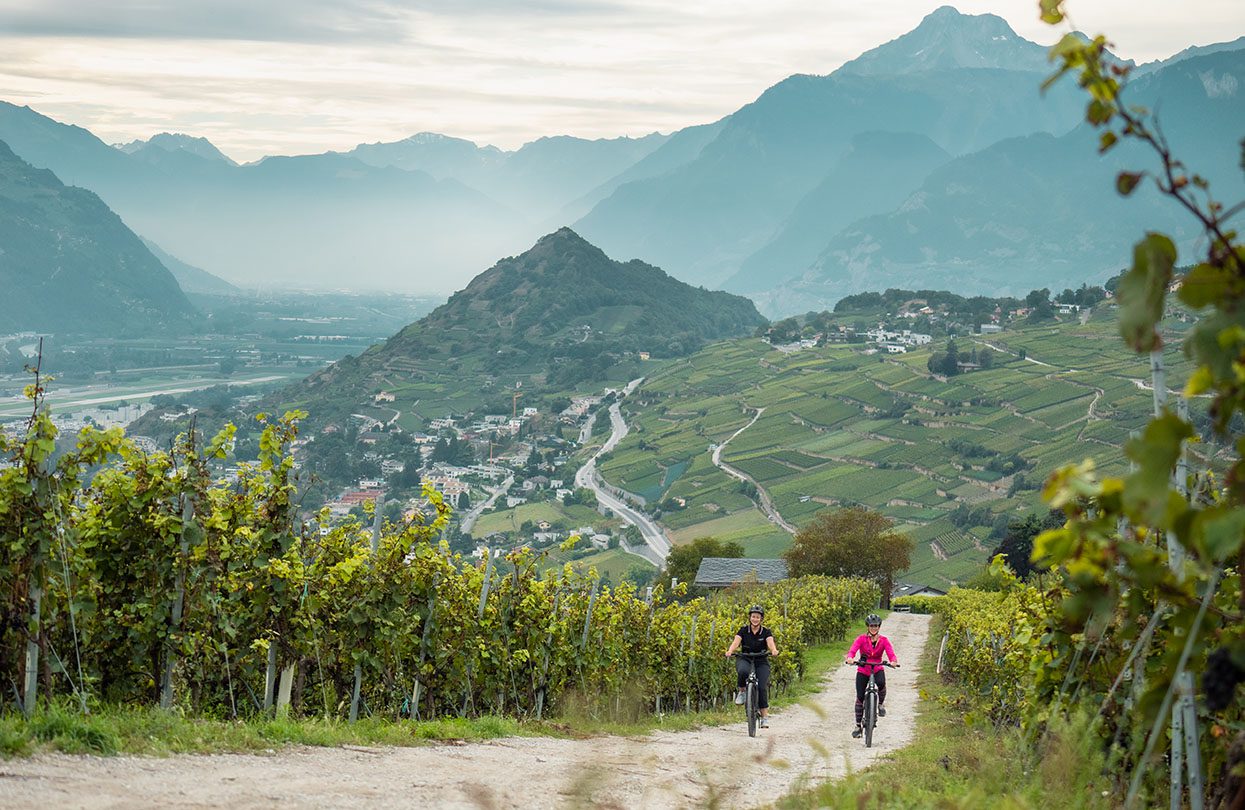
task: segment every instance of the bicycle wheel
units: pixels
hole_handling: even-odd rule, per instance
[[[871,747],[874,727],[876,726],[878,700],[876,692],[871,691],[866,694],[865,708],[863,722],[864,735],[866,747]]]
[[[750,680],[747,685],[745,703],[749,737],[755,737],[757,728],[759,710],[758,706],[757,685],[754,681]]]

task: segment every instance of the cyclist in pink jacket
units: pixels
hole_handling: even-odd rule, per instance
[[[874,673],[874,679],[878,687],[878,716],[884,717],[886,712],[883,706],[887,692],[885,677],[885,668],[881,664],[884,654],[891,663],[898,667],[898,662],[890,641],[880,634],[881,617],[872,612],[866,618],[867,633],[858,637],[845,656],[845,664],[862,659],[869,662],[869,666],[858,666],[856,678],[855,727],[851,735],[858,739],[861,735],[865,693],[870,673]]]

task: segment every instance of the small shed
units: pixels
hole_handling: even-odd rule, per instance
[[[707,557],[701,561],[694,583],[697,587],[724,588],[744,582],[771,583],[786,579],[790,575],[786,560],[777,559],[719,558]]]
[[[947,592],[936,587],[925,585],[920,585],[909,583],[896,583],[892,592],[892,599],[907,596],[945,596]]]

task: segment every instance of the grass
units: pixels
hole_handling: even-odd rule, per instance
[[[1047,734],[1034,744],[1017,728],[996,729],[981,722],[968,722],[960,706],[962,696],[956,686],[935,673],[938,643],[927,644],[917,683],[922,697],[914,742],[889,754],[864,771],[811,788],[800,789],[778,800],[777,807],[787,810],[816,807],[849,810],[895,810],[920,807],[970,809],[979,808],[1113,808],[1109,781],[1102,776],[1104,761],[1097,737],[1083,720],[1053,723]],[[938,638],[937,624],[931,627],[930,642]]]
[[[413,746],[436,740],[482,740],[508,736],[530,736],[540,731],[512,719],[495,717],[398,722],[368,718],[355,723],[317,718],[228,721],[185,717],[176,711],[116,706],[97,706],[90,715],[83,716],[75,704],[57,703],[41,707],[29,722],[15,713],[0,716],[0,755],[7,758],[54,750],[72,754],[114,755],[119,753],[160,756],[184,753],[260,752],[291,745],[328,746],[357,745]]]
[[[613,584],[621,584],[628,573],[634,569],[639,569],[645,572],[655,572],[654,566],[645,559],[636,555],[628,553],[619,548],[603,550],[577,557],[575,552],[562,552],[555,546],[549,550],[548,567],[560,567],[569,561],[576,570],[587,572],[589,568],[596,568],[599,574]]]

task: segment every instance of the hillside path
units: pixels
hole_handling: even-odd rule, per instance
[[[712,448],[711,460],[713,464],[737,480],[749,482],[756,488],[760,509],[771,522],[793,535],[798,534],[798,529],[785,520],[777,509],[765,488],[753,478],[737,468],[722,460],[722,452],[729,443],[754,424],[765,411],[765,407],[759,407],[752,420],[721,443]]]
[[[435,745],[417,748],[289,748],[272,755],[177,756],[168,758],[46,756],[0,763],[0,805],[9,808],[264,808],[276,806],[318,808],[405,808],[416,805],[455,808],[563,807],[662,808],[700,807],[713,802],[728,808],[767,805],[803,780],[823,781],[863,768],[913,739],[917,706],[916,669],[928,635],[928,616],[895,613],[887,617],[883,632],[891,639],[905,668],[888,671],[888,716],[878,723],[873,749],[850,737],[855,668],[840,666],[829,672],[822,690],[807,703],[774,713],[773,727],[749,739],[744,723],[682,732],[658,732],[635,738],[608,736],[577,740],[542,738],[506,738],[484,743]]]

